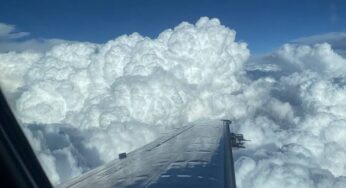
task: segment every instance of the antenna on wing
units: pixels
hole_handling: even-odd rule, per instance
[[[231,132],[230,133],[230,142],[232,147],[235,148],[245,148],[245,146],[244,146],[246,141],[251,141],[249,140],[244,139],[244,138],[243,134],[239,134]],[[232,122],[231,120],[224,119],[220,120],[222,121],[224,125],[230,127],[228,126],[233,123]]]

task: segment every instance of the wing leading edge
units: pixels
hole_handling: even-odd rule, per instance
[[[160,187],[171,188],[181,187],[179,188],[190,187],[209,188],[213,187],[218,188],[236,188],[233,162],[232,149],[230,138],[229,124],[214,123],[206,125],[195,125],[184,127],[166,136],[160,138],[132,152],[119,155],[119,158],[107,164],[93,170],[58,187],[72,187],[76,188],[83,187],[148,187],[153,188]]]

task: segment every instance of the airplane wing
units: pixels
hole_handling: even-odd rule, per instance
[[[194,187],[203,188],[236,188],[233,163],[232,148],[230,144],[230,133],[228,124],[212,123],[211,124],[186,126],[154,141],[132,152],[120,154],[118,159],[93,170],[57,187],[71,188],[92,187],[90,188],[113,187],[124,187],[128,188],[137,187],[146,187],[155,188],[153,187],[176,188]]]

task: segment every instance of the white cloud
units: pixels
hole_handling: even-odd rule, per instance
[[[232,113],[235,106],[227,106],[223,104],[237,102],[244,103],[244,96],[240,101],[230,93],[240,91],[247,80],[244,76],[243,64],[249,55],[249,51],[244,43],[235,42],[235,32],[221,25],[218,19],[201,18],[195,25],[184,22],[173,29],[166,30],[160,34],[157,39],[151,39],[135,33],[129,36],[125,35],[104,44],[80,43],[64,43],[55,45],[49,50],[42,52],[3,53],[0,65],[5,72],[16,73],[12,77],[8,75],[1,82],[2,87],[12,98],[18,118],[27,128],[33,132],[33,137],[41,143],[36,149],[38,153],[45,153],[41,159],[45,161],[45,167],[55,183],[63,181],[76,175],[82,171],[111,160],[116,157],[118,153],[132,150],[141,145],[156,138],[160,129],[166,129],[172,126],[180,126],[188,122],[208,117],[212,119],[233,116],[241,117],[246,115],[248,109],[244,108],[243,112]],[[78,145],[71,140],[75,135],[69,134],[65,129],[72,130],[80,136]],[[60,143],[69,143],[53,147],[49,143],[51,139],[58,139]],[[68,177],[62,166],[70,166],[72,172]],[[84,153],[96,153],[94,158],[89,156]],[[50,127],[56,127],[49,134]]]
[[[291,42],[294,43],[301,44],[312,45],[320,43],[326,43],[330,44],[335,51],[344,57],[346,57],[346,33],[344,32],[330,32],[332,33],[327,33],[323,34],[310,36],[297,39]]]
[[[17,31],[16,27],[13,25],[6,24],[4,23],[0,23],[0,53],[8,52],[13,51],[19,52],[26,51],[37,52],[41,52],[49,50],[52,46],[62,43],[68,43],[72,41],[67,41],[59,39],[35,39],[29,38],[27,37],[31,34],[28,32],[23,32]]]
[[[287,44],[275,52],[260,59],[253,60],[251,68],[245,64],[250,54],[245,43],[235,42],[235,31],[221,25],[218,19],[201,18],[196,24],[183,23],[172,29],[165,30],[155,39],[144,37],[136,33],[119,37],[104,44],[97,44],[76,42],[53,45],[51,49],[42,52],[0,53],[0,69],[7,73],[0,80],[0,84],[10,97],[16,112],[51,180],[56,184],[113,159],[121,152],[128,152],[158,137],[161,130],[195,121],[226,118],[235,119],[234,129],[244,134],[250,141],[247,149],[236,153],[236,174],[239,187],[345,187],[346,163],[346,146],[344,137],[346,116],[346,79],[345,58],[336,53],[331,45],[326,43],[310,45],[304,44]]]
[[[247,119],[244,124],[239,125],[239,130],[256,142],[251,144],[249,149],[253,150],[245,155],[255,160],[257,165],[247,172],[248,164],[243,162],[242,158],[239,159],[237,170],[241,174],[241,187],[323,187],[346,186],[339,181],[345,177],[346,171],[344,133],[345,129],[344,124],[346,117],[346,90],[345,86],[346,64],[346,59],[336,53],[330,45],[326,43],[309,45],[303,44],[285,44],[277,51],[254,62],[248,70],[248,75],[257,74],[252,79],[263,79],[263,77],[270,76],[276,80],[271,88],[270,101],[277,100],[280,104],[266,106],[266,114],[261,113],[264,117],[259,121],[258,116],[255,120]],[[267,70],[268,65],[275,65],[280,68]],[[242,174],[245,170],[247,175]]]
[[[30,34],[27,32],[17,32],[15,26],[13,25],[9,25],[4,23],[0,23],[0,40],[5,40],[21,38],[26,36]]]
[[[37,52],[41,52],[49,50],[51,47],[61,43],[65,43],[69,42],[64,40],[58,39],[29,39],[21,41],[13,40],[7,40],[1,41],[0,39],[0,52],[8,52],[12,51],[21,52],[26,51]]]

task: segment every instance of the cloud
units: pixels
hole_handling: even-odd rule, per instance
[[[223,104],[237,102],[244,103],[229,93],[240,91],[243,87],[244,71],[242,67],[250,53],[245,44],[235,42],[235,32],[221,25],[218,19],[201,18],[196,24],[182,23],[173,29],[165,30],[155,39],[144,37],[136,33],[119,37],[104,44],[82,43],[64,43],[55,45],[49,50],[42,52],[15,52],[3,53],[0,62],[1,70],[8,72],[1,81],[1,86],[11,98],[17,117],[32,134],[31,141],[40,143],[35,148],[54,184],[70,178],[96,166],[114,159],[118,153],[130,151],[158,137],[159,130],[164,130],[208,117],[212,119],[231,116],[235,106],[227,106]],[[247,108],[233,115],[239,117],[246,115]]]
[[[309,45],[303,44],[286,44],[276,51],[252,62],[247,74],[254,80],[260,80],[264,77],[270,77],[276,81],[270,88],[270,103],[264,104],[265,112],[257,113],[256,119],[248,118],[239,126],[239,130],[250,139],[255,140],[255,144],[251,143],[249,149],[243,153],[237,154],[236,173],[239,173],[238,182],[241,187],[293,187],[297,186],[304,187],[328,187],[345,186],[346,162],[345,164],[346,150],[342,135],[345,130],[346,108],[345,102],[346,92],[345,71],[346,59],[334,51],[331,45],[326,43]],[[277,69],[267,69],[272,65],[276,65]],[[279,102],[273,104],[272,100]]]
[[[118,153],[130,151],[160,136],[160,132],[192,122],[220,119],[235,119],[234,130],[244,134],[250,141],[245,150],[235,152],[237,184],[241,187],[341,187],[346,185],[345,177],[346,171],[346,146],[344,137],[346,116],[346,71],[345,67],[346,59],[335,51],[332,45],[327,43],[315,44],[286,44],[274,52],[247,62],[250,54],[246,44],[235,40],[235,31],[222,25],[219,20],[203,17],[194,24],[184,22],[172,29],[165,30],[155,39],[144,37],[137,33],[121,36],[104,44],[98,44],[78,42],[65,42],[54,45],[49,50],[32,52],[28,51],[0,53],[0,69],[6,72],[0,80],[0,84],[10,99],[11,104],[52,182],[57,184],[114,159]]]
[[[18,32],[16,31],[16,27],[13,25],[9,25],[4,23],[0,23],[0,40],[5,40],[16,39],[24,37],[29,35],[29,33],[27,32]]]
[[[26,51],[41,52],[49,50],[52,46],[62,43],[70,42],[68,41],[67,41],[59,39],[26,39],[28,40],[20,41],[12,40],[0,41],[0,52],[7,52],[14,51],[19,52]]]
[[[329,33],[317,35],[316,35],[300,38],[293,41],[291,42],[294,43],[301,44],[312,45],[322,43],[326,43],[330,44],[335,51],[344,57],[346,57],[346,33],[344,32],[333,32]]]
[[[43,39],[45,38],[38,39],[34,38],[36,39],[29,38],[31,33],[27,32],[23,32],[17,31],[16,27],[13,25],[6,24],[4,23],[0,23],[0,53],[8,52],[13,51],[19,52],[26,51],[37,52],[41,52],[49,50],[52,46],[62,43],[69,43],[73,41],[68,41],[60,39]]]
[[[287,43],[282,46],[276,51],[269,54],[266,54],[261,57],[251,59],[246,65],[246,70],[252,73],[248,76],[259,78],[257,77],[269,76],[273,77],[278,78],[289,75],[293,73],[299,73],[305,70],[309,70],[320,74],[326,77],[336,77],[341,76],[345,73],[346,67],[345,69],[346,58],[339,53],[333,48],[331,44],[327,43],[297,44]]]

